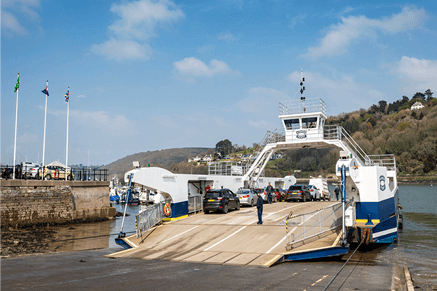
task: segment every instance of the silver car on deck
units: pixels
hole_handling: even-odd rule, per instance
[[[236,194],[238,196],[240,200],[240,204],[243,205],[255,206],[257,202],[257,195],[254,191],[253,189],[239,189]]]

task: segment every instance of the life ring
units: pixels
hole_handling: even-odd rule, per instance
[[[165,203],[164,208],[164,213],[166,216],[170,216],[171,210],[170,204],[169,203]]]
[[[59,171],[57,170],[55,170],[54,174],[54,178],[57,179],[59,178]]]

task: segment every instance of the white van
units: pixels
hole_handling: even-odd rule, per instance
[[[309,181],[309,185],[313,185],[314,186],[320,191],[321,195],[321,199],[329,201],[331,196],[328,187],[327,179],[320,176],[317,178],[311,178]]]

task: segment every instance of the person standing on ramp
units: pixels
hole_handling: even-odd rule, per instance
[[[257,204],[258,216],[258,220],[259,220],[257,224],[262,224],[262,220],[263,204],[263,198],[262,198],[260,193],[256,194],[258,195]]]

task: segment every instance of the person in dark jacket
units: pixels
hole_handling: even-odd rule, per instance
[[[266,189],[267,195],[268,195],[267,198],[269,204],[272,204],[272,198],[273,186],[272,188],[271,184],[270,182]]]
[[[263,199],[260,194],[261,193],[256,194],[258,195],[257,203],[258,215],[258,220],[259,220],[257,224],[262,224],[262,220],[263,204]]]
[[[339,195],[340,189],[339,191],[339,186],[337,186],[334,191],[336,196],[337,202],[339,199]]]

